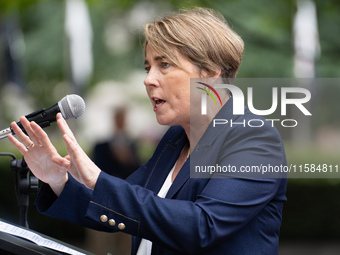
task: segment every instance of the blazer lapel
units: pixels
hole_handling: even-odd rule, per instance
[[[170,143],[169,142],[161,153],[158,160],[156,164],[154,165],[148,180],[147,181],[144,187],[156,193],[157,194],[158,193],[166,178],[173,165],[176,161],[176,150],[174,146]]]
[[[149,178],[145,184],[145,188],[153,191],[156,193],[158,193],[170,171],[177,160],[181,151],[187,142],[188,140],[183,129],[182,132],[177,136],[169,140],[165,147],[160,153],[159,157],[156,164],[154,165]]]
[[[163,150],[161,151],[156,164],[154,165],[149,178],[144,186],[146,188],[156,193],[158,193],[163,184],[171,169],[175,163],[182,149],[187,142],[187,138],[184,129],[179,135],[170,139]],[[174,195],[180,188],[190,176],[189,167],[189,160],[187,160],[174,182],[166,197],[168,197],[170,191]],[[132,239],[132,247],[131,254],[136,254],[142,238],[133,236]],[[187,174],[181,172],[185,166]],[[176,187],[173,188],[174,184]]]
[[[176,177],[169,190],[167,193],[166,198],[173,198],[173,197],[181,188],[188,180],[190,177],[190,159],[188,158],[184,164]]]
[[[170,188],[165,198],[173,198],[174,196],[189,179],[190,177],[190,157],[189,157],[178,174],[176,178]],[[204,134],[193,152],[193,156],[196,156],[197,150],[202,146],[211,146],[212,144],[219,135],[221,130],[226,128],[227,124],[223,126],[220,126],[214,129],[212,128],[208,128]],[[214,118],[233,118],[232,110],[233,98],[231,97],[221,110]],[[175,159],[177,160],[179,154],[177,154]],[[211,122],[209,127],[213,124]],[[185,145],[183,144],[180,148],[181,148]]]

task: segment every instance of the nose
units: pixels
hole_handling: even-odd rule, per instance
[[[159,86],[159,80],[156,71],[152,70],[152,67],[147,74],[146,78],[144,80],[144,84],[146,87],[153,86]]]

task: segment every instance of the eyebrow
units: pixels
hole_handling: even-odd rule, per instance
[[[156,56],[155,58],[154,56],[154,61],[157,61],[162,60],[166,58],[165,56]],[[145,59],[144,64],[145,65],[149,64],[149,61]]]

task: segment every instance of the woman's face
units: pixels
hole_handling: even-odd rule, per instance
[[[170,125],[168,126],[180,125],[184,128],[189,127],[190,123],[190,78],[199,78],[199,69],[177,52],[178,59],[184,70],[171,63],[170,60],[155,51],[149,46],[146,47],[145,70],[147,71],[147,75],[144,81],[148,95],[151,101],[158,123],[162,125]]]

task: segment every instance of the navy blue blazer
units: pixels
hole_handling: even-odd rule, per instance
[[[36,201],[38,210],[47,215],[99,230],[108,231],[121,231],[133,235],[132,255],[137,251],[141,238],[152,240],[152,254],[172,255],[177,254],[185,254],[272,255],[278,254],[279,233],[282,217],[282,208],[285,201],[286,178],[190,178],[190,164],[188,159],[174,181],[165,198],[159,198],[157,194],[170,170],[187,142],[186,134],[180,126],[170,127],[160,142],[154,154],[149,161],[135,172],[125,181],[102,172],[93,191],[86,188],[70,177],[61,195],[57,198],[47,184],[43,185]],[[232,127],[228,125],[220,125],[215,128],[209,127],[195,148],[190,157],[200,164],[213,165],[231,165],[239,168],[243,165],[270,165],[274,166],[287,165],[283,145],[279,134],[270,122],[266,122],[262,128],[252,128],[239,125]],[[229,100],[215,118],[231,119],[240,122],[259,117],[252,114],[246,109],[244,116],[232,116],[232,100]]]

